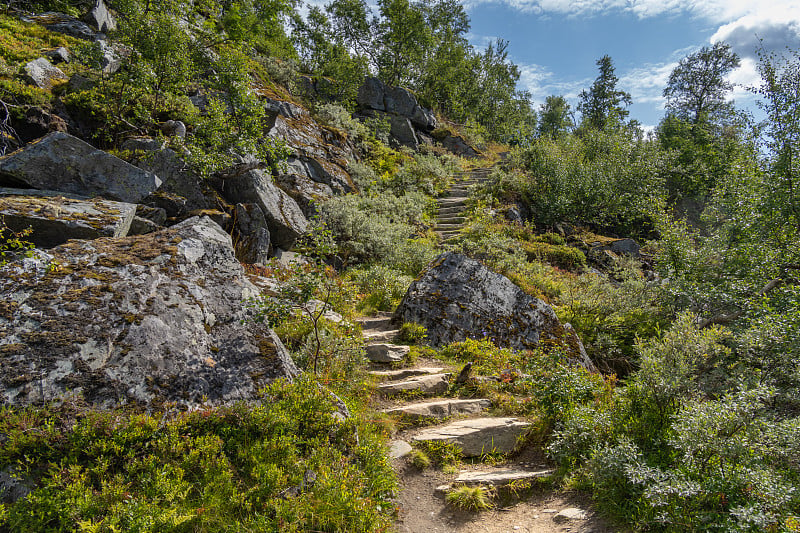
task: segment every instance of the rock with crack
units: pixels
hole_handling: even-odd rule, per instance
[[[0,185],[52,190],[87,196],[99,196],[109,199],[132,203],[137,203],[160,187],[162,181],[154,174],[134,166],[79,139],[63,132],[54,132],[0,159]]]
[[[422,431],[413,437],[413,441],[451,443],[460,447],[465,457],[475,457],[487,453],[510,453],[515,449],[518,439],[524,436],[528,431],[531,425],[515,418],[477,418],[457,421],[441,427],[430,428]]]
[[[33,231],[26,239],[40,248],[50,248],[64,243],[71,239],[94,239],[102,237],[123,237],[127,235],[136,214],[136,205],[99,199],[74,199],[61,196],[35,196],[28,194],[32,191],[0,189],[0,215],[7,227],[14,231],[21,231],[29,227]],[[13,190],[17,195],[5,195]]]
[[[491,407],[491,401],[487,399],[449,399],[411,404],[389,409],[382,410],[384,413],[398,415],[412,419],[431,418],[442,419],[460,415],[477,414]]]
[[[390,363],[402,361],[410,353],[410,347],[406,346],[382,343],[367,345],[366,350],[367,358],[371,361],[377,363]]]
[[[179,225],[143,236],[76,241],[51,249],[49,262],[40,255],[0,267],[0,349],[4,370],[0,379],[0,404],[21,405],[78,396],[97,406],[110,408],[120,404],[133,404],[152,409],[174,404],[185,406],[213,405],[258,399],[258,390],[276,378],[294,378],[299,372],[278,337],[265,327],[248,323],[247,300],[258,294],[235,257],[230,236],[208,217],[188,219]]]
[[[530,470],[518,468],[496,468],[487,470],[470,470],[460,472],[454,483],[502,486],[516,481],[543,478],[554,474],[554,469],[536,470]]]
[[[556,339],[563,335],[564,331],[553,309],[541,300],[528,295],[507,278],[491,271],[481,263],[460,254],[449,252],[439,256],[416,281],[412,283],[397,310],[395,316],[398,321],[419,323],[427,328],[427,342],[434,346],[444,345],[472,338],[490,338],[499,346],[521,349],[532,348],[538,345],[540,339]]]
[[[403,381],[385,383],[378,385],[378,391],[385,396],[390,396],[405,393],[415,392],[423,395],[430,396],[444,393],[448,389],[450,373],[437,374],[420,376],[413,377]]]

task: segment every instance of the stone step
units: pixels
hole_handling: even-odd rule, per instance
[[[455,421],[447,425],[426,429],[413,436],[413,440],[419,442],[442,442],[455,444],[460,447],[465,457],[476,457],[485,453],[496,452],[505,454],[513,451],[519,438],[526,434],[531,425],[516,418],[500,417],[489,417]]]
[[[463,213],[465,210],[465,206],[454,206],[450,207],[443,207],[437,209],[437,216],[457,215]]]
[[[363,332],[363,336],[367,344],[376,344],[389,343],[395,339],[398,336],[400,329],[392,329],[390,330],[370,330]]]
[[[362,326],[362,329],[384,329],[390,326],[394,314],[387,312],[379,312],[376,316],[358,317],[354,321]]]
[[[442,373],[415,377],[402,381],[391,382],[378,385],[378,392],[385,396],[395,395],[404,392],[419,392],[425,395],[438,395],[446,392],[449,386],[450,373]]]
[[[465,207],[466,205],[465,200],[468,198],[442,198],[437,201],[439,208],[456,207]]]
[[[439,231],[443,232],[448,231],[455,231],[463,229],[464,225],[460,223],[446,223],[440,224],[438,223],[433,227],[434,231]]]
[[[371,362],[380,363],[390,363],[402,361],[410,352],[410,347],[385,343],[374,343],[366,346],[366,356]]]
[[[447,399],[410,404],[399,407],[383,410],[384,413],[399,415],[405,417],[414,419],[425,418],[433,418],[442,419],[454,416],[479,413],[491,407],[491,400],[485,399]]]
[[[437,224],[462,224],[466,221],[466,217],[460,216],[450,216],[446,217],[441,217],[437,218]]]
[[[442,373],[445,368],[439,367],[418,367],[416,368],[406,368],[397,370],[375,371],[368,372],[369,375],[381,380],[403,380],[410,377],[428,375]]]
[[[493,468],[484,470],[469,470],[461,471],[455,481],[457,484],[480,485],[490,485],[499,486],[506,485],[515,481],[532,479],[545,477],[554,474],[554,469],[534,470],[529,470],[521,468]]]

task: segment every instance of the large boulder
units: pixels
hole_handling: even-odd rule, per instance
[[[39,14],[22,16],[19,18],[25,22],[40,24],[51,31],[68,35],[81,39],[92,41],[98,39],[101,35],[90,26],[74,17],[63,13],[55,12],[46,12]]]
[[[427,342],[434,346],[443,345],[472,338],[490,338],[499,346],[521,349],[535,348],[541,339],[559,339],[565,335],[565,331],[552,308],[541,300],[528,295],[507,278],[491,271],[479,262],[457,253],[447,252],[436,258],[418,280],[412,283],[397,310],[395,316],[405,322],[415,322],[427,327]]]
[[[0,404],[21,405],[78,396],[102,408],[128,403],[145,407],[214,405],[255,399],[260,388],[277,378],[297,376],[298,371],[278,338],[267,328],[247,322],[247,300],[258,293],[235,258],[231,238],[207,217],[189,219],[173,227],[143,236],[75,241],[50,250],[51,260],[39,256],[4,265],[0,270],[0,358],[4,369],[0,378]]]
[[[71,239],[94,239],[102,237],[123,237],[127,235],[136,214],[136,205],[99,199],[85,199],[67,198],[58,194],[31,195],[31,191],[7,189],[0,188],[0,217],[11,230],[18,231],[31,227],[32,233],[25,238],[40,248],[49,248],[62,244]]]
[[[437,124],[435,117],[432,111],[421,106],[414,95],[405,88],[388,86],[377,78],[367,77],[359,89],[356,101],[362,110],[373,110],[408,119],[414,127],[424,132],[429,132],[436,128]]]
[[[289,250],[298,238],[307,230],[308,221],[295,200],[275,185],[269,175],[260,170],[251,170],[225,179],[223,189],[223,194],[228,201],[237,204],[256,204],[261,210],[268,226],[272,245]]]
[[[99,31],[105,33],[116,29],[117,25],[115,19],[109,11],[103,0],[96,0],[94,5],[84,17],[84,21],[91,25]]]
[[[105,198],[125,202],[136,203],[160,187],[161,181],[155,174],[148,172],[94,147],[79,139],[63,132],[54,132],[41,139],[11,154],[0,159],[0,185],[25,187],[29,188],[51,190],[87,196],[101,196]]]

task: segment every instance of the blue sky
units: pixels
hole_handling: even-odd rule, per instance
[[[720,40],[730,43],[742,59],[742,66],[730,76],[737,87],[732,96],[739,107],[755,110],[754,98],[744,87],[758,84],[755,49],[760,37],[766,49],[800,48],[800,0],[602,0],[466,0],[464,4],[471,19],[470,41],[479,49],[498,36],[508,40],[511,59],[521,68],[520,88],[529,90],[537,107],[550,94],[566,95],[573,107],[577,104],[577,93],[590,86],[597,74],[596,60],[607,53],[612,57],[620,81],[618,87],[632,94],[631,117],[650,127],[655,126],[663,115],[662,92],[670,73],[680,59],[704,46]]]

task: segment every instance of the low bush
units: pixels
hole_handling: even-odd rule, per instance
[[[382,265],[373,265],[368,267],[353,269],[347,272],[346,277],[354,283],[362,297],[357,307],[359,311],[369,314],[373,311],[393,311],[405,294],[413,278],[395,269]]]
[[[492,507],[490,490],[482,486],[469,487],[471,486],[460,486],[453,489],[446,493],[445,501],[450,505],[457,508],[468,511],[479,511],[491,509]]]
[[[379,433],[364,419],[353,417],[343,421],[335,414],[337,408],[332,396],[311,379],[301,378],[294,383],[277,382],[265,390],[259,404],[206,409],[172,416],[74,409],[69,406],[2,410],[0,430],[5,437],[0,446],[0,464],[33,481],[33,492],[0,512],[0,529],[17,532],[98,531],[349,531],[370,532],[390,527],[395,480]]]

